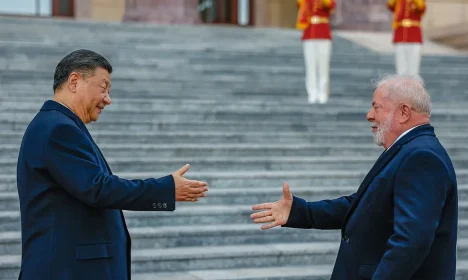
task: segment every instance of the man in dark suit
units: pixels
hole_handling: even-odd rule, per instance
[[[183,177],[189,166],[185,166],[173,173],[158,179],[152,178],[137,180],[129,180],[113,175],[104,157],[88,131],[85,124],[98,120],[99,115],[105,107],[111,104],[110,93],[112,67],[106,59],[97,53],[87,50],[77,50],[64,57],[57,66],[54,77],[54,98],[45,103],[26,129],[20,149],[17,170],[17,181],[21,214],[22,250],[22,263],[19,278],[24,280],[37,279],[59,280],[73,279],[126,280],[131,279],[131,242],[122,211],[120,210],[157,211],[175,211],[175,201],[195,201],[206,195],[207,183],[189,180]]]
[[[434,133],[434,129],[429,123],[431,111],[430,99],[420,78],[407,76],[388,76],[378,83],[367,119],[371,124],[376,144],[384,146],[385,150],[365,178],[356,193],[335,199],[311,202],[292,196],[286,182],[283,187],[284,198],[276,202],[256,205],[253,210],[264,210],[250,215],[255,223],[269,223],[261,227],[267,229],[277,226],[300,228],[331,229],[341,229],[341,242],[331,279],[338,280],[378,279],[407,280],[407,279],[446,280],[455,279],[456,270],[457,212],[458,201],[456,176],[450,158]]]

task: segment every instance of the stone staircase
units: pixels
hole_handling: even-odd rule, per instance
[[[327,105],[308,105],[304,86],[304,69],[299,34],[293,30],[195,26],[155,26],[90,23],[63,20],[0,18],[0,146],[0,279],[17,279],[21,250],[19,206],[15,178],[16,159],[24,129],[45,100],[52,98],[52,83],[55,66],[64,55],[78,48],[90,48],[109,58],[115,70],[112,76],[112,103],[96,123],[89,125],[90,131],[106,157],[114,173],[125,178],[159,177],[170,173],[186,163],[192,164],[187,177],[208,181],[210,188],[207,198],[195,204],[178,203],[176,212],[124,212],[133,240],[132,269],[135,280],[158,279],[202,280],[217,279],[329,279],[339,244],[339,231],[277,229],[263,231],[249,219],[252,204],[280,199],[282,182],[289,181],[293,194],[313,201],[353,193],[382,150],[372,143],[372,133],[365,117],[370,106],[373,90],[371,81],[381,74],[394,71],[393,57],[378,55],[335,35],[331,68],[331,99]],[[460,209],[458,279],[468,279],[468,151],[467,145],[468,57],[432,57],[423,58],[421,73],[434,100],[433,124],[439,137],[448,150],[455,164],[459,183]]]

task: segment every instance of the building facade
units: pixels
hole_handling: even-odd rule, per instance
[[[16,0],[14,1],[0,1],[0,14],[25,16],[64,17],[102,21],[146,22],[164,24],[178,23],[185,24],[228,24],[249,26],[294,28],[297,12],[296,0]],[[333,28],[352,30],[383,31],[391,31],[392,14],[387,10],[386,1],[378,0],[337,0],[337,5],[332,20]],[[465,33],[468,39],[468,0],[426,0],[428,8],[423,20],[424,35],[431,38],[444,38]]]

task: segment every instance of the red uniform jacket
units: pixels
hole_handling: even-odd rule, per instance
[[[423,43],[421,27],[420,26],[421,18],[425,12],[426,8],[425,1],[423,0],[388,0],[388,8],[394,13],[393,20],[393,24],[394,34],[393,43]]]
[[[302,40],[321,39],[327,39],[331,40],[331,34],[329,22],[329,18],[335,6],[335,0],[296,0],[299,8],[296,26],[297,29],[303,30]]]

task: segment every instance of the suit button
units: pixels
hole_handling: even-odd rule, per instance
[[[345,241],[345,242],[349,244],[350,241],[348,236],[347,238],[346,236]]]
[[[155,208],[157,208],[157,204],[156,203],[152,203],[152,207]]]
[[[164,209],[167,208],[167,204],[165,203],[163,203],[163,207]]]
[[[162,207],[161,203],[158,203],[157,206],[159,208],[161,208]]]

